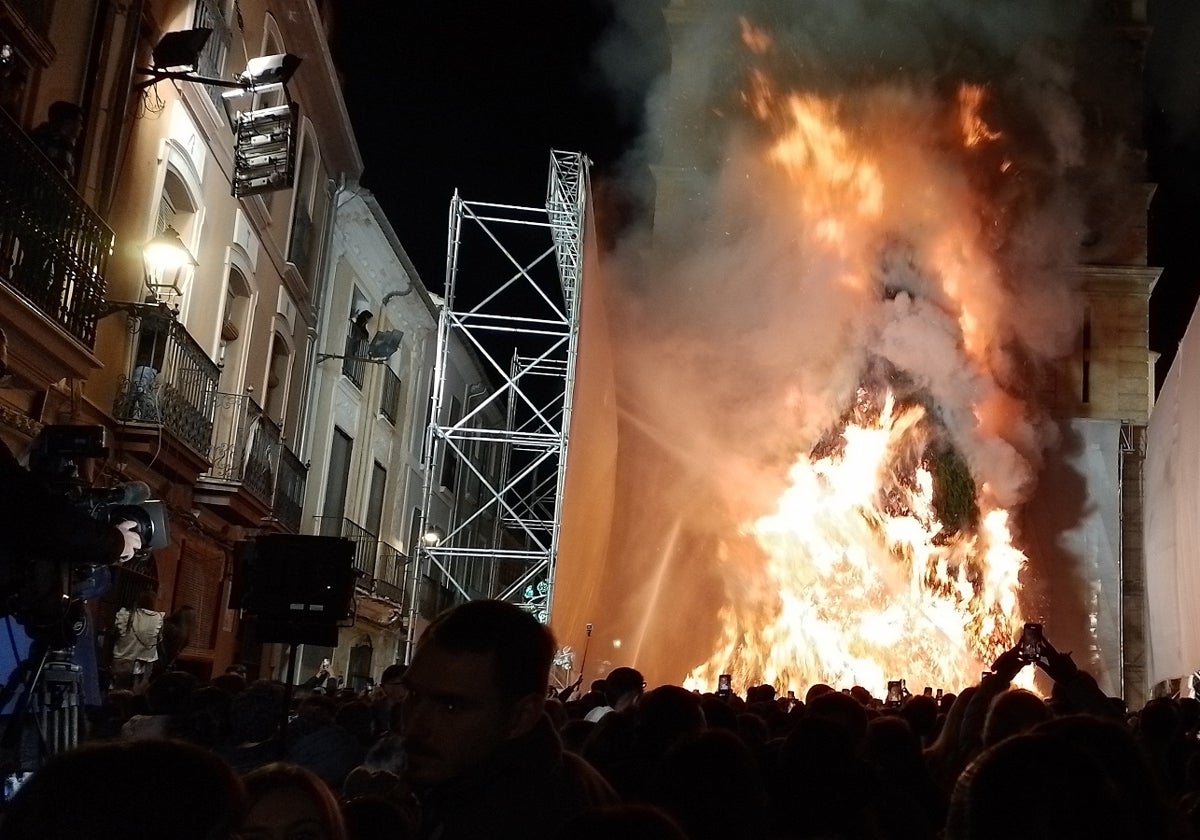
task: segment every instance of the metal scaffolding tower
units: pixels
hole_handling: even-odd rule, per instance
[[[429,424],[426,433],[427,464],[420,530],[426,537],[417,552],[418,564],[410,586],[406,661],[411,660],[417,615],[435,599],[423,598],[423,589],[445,586],[453,600],[491,597],[520,604],[548,623],[552,605],[575,375],[589,161],[582,154],[552,151],[545,208],[465,201],[456,193],[451,202],[445,293],[440,315]],[[468,399],[460,418],[444,412],[451,347],[456,340],[472,350],[485,368],[495,389]],[[444,479],[448,465],[456,485],[454,517],[442,534],[429,519],[437,494],[447,492]],[[504,420],[488,427],[488,415]],[[470,265],[470,279],[460,277]],[[470,482],[464,494],[461,481]]]

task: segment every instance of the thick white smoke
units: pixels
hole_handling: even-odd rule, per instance
[[[608,614],[637,616],[640,664],[675,680],[685,652],[656,650],[684,633],[647,579],[663,571],[718,580],[713,600],[736,600],[757,585],[730,556],[731,530],[770,509],[794,457],[807,453],[849,409],[866,373],[884,362],[927,400],[980,490],[998,507],[1018,507],[1034,486],[1040,455],[1055,437],[1035,401],[1043,366],[1070,351],[1082,313],[1073,267],[1087,229],[1077,175],[1089,155],[1083,120],[1073,96],[1072,45],[1083,4],[1067,2],[868,0],[794,3],[676,0],[666,11],[673,28],[670,73],[651,89],[648,135],[637,156],[657,155],[658,194],[652,229],[632,230],[607,262],[618,410],[622,418],[621,457],[639,462],[618,474],[611,552],[621,557],[620,600]],[[771,153],[782,125],[748,107],[745,95],[758,71],[779,91],[812,95],[828,105],[849,146],[848,169],[815,186]],[[955,96],[965,82],[987,91],[981,117],[998,138],[964,151]],[[681,561],[678,546],[647,538],[645,517],[670,534],[700,534]],[[748,24],[771,44],[751,49],[739,36]],[[613,42],[603,51],[629,72],[630,55]],[[882,196],[856,195],[870,175],[883,183]],[[848,212],[851,218],[833,234],[819,220]]]

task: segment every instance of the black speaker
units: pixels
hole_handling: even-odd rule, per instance
[[[335,624],[349,618],[353,610],[355,544],[344,538],[307,535],[265,535],[239,543],[235,552],[235,569],[229,607],[242,610],[266,622]]]

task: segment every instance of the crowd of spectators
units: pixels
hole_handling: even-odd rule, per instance
[[[1157,698],[1135,713],[1101,692],[1095,680],[1048,644],[1034,660],[1017,648],[1002,654],[979,683],[941,696],[907,694],[891,704],[859,686],[810,685],[801,698],[779,697],[771,686],[751,686],[740,694],[703,694],[670,685],[649,688],[634,667],[616,668],[581,694],[546,687],[555,645],[550,632],[518,607],[480,600],[452,609],[429,626],[409,667],[391,666],[368,694],[312,679],[299,690],[290,715],[283,715],[284,686],[230,672],[203,684],[179,671],[156,677],[143,694],[115,690],[82,746],[49,759],[5,806],[0,838],[215,838],[337,840],[496,838],[756,840],[987,840],[991,838],[1188,840],[1200,837],[1200,700]],[[1053,687],[1046,698],[1011,685],[1023,667],[1042,670]]]

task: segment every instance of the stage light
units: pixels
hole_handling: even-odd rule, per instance
[[[369,344],[367,354],[368,360],[386,360],[397,351],[403,339],[404,334],[402,330],[379,331],[372,338]]]
[[[245,70],[235,78],[247,91],[260,92],[264,86],[273,85],[283,86],[288,83],[301,62],[299,57],[289,53],[252,58],[248,61]]]
[[[286,86],[302,61],[299,57],[289,53],[257,57],[247,61],[246,69],[232,79],[215,78],[196,74],[201,55],[211,33],[210,29],[199,28],[165,34],[152,52],[152,66],[134,69],[148,78],[134,87],[142,91],[166,79],[226,89],[220,100],[235,136],[232,193],[237,198],[289,188],[294,185],[299,109],[288,97]],[[265,105],[259,97],[272,92],[283,92],[283,104]],[[237,106],[246,97],[251,97],[251,111],[242,112]]]
[[[294,103],[278,105],[247,112],[237,112],[229,108],[229,99],[223,99],[235,134],[234,149],[234,170],[231,182],[232,194],[239,198],[262,193],[291,188],[294,183],[299,109]]]

